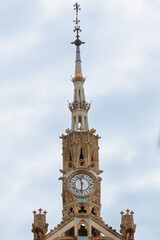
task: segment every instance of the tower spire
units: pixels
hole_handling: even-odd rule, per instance
[[[89,130],[88,121],[88,111],[90,108],[90,104],[85,101],[84,87],[83,86],[85,79],[82,74],[81,60],[80,53],[80,45],[85,43],[80,40],[79,32],[81,32],[81,29],[79,25],[80,20],[79,20],[78,16],[79,10],[81,10],[80,6],[77,2],[72,6],[74,6],[74,10],[76,10],[76,20],[74,20],[75,26],[74,30],[72,31],[76,32],[76,39],[74,42],[70,42],[76,46],[76,52],[75,71],[75,77],[71,79],[74,84],[74,95],[73,102],[69,104],[69,109],[71,110],[72,114],[72,118],[71,131],[87,131]]]

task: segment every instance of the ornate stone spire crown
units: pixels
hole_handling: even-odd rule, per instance
[[[69,104],[69,108],[72,113],[72,120],[71,131],[87,131],[89,130],[88,121],[88,112],[90,108],[90,103],[86,102],[85,99],[84,88],[83,86],[85,79],[82,74],[82,70],[80,52],[80,45],[85,43],[80,40],[79,32],[81,32],[81,29],[79,25],[80,19],[79,21],[78,14],[80,9],[81,11],[80,4],[76,3],[72,6],[74,6],[74,10],[76,10],[76,20],[74,20],[75,24],[75,27],[73,31],[76,32],[76,40],[70,44],[74,44],[76,47],[76,52],[75,71],[75,77],[71,79],[74,84],[74,95],[73,102]]]

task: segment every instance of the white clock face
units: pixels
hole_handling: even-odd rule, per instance
[[[94,182],[93,178],[86,174],[80,173],[82,174],[77,174],[73,176],[70,180],[69,185],[72,192],[76,194],[81,196],[91,194],[89,193],[93,192],[94,188]]]

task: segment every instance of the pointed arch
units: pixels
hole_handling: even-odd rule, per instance
[[[68,167],[71,168],[73,167],[72,159],[71,152],[70,150],[69,160]]]
[[[79,159],[84,159],[83,155],[82,146],[81,148],[80,155]]]
[[[97,215],[97,211],[95,207],[94,206],[91,210],[91,213],[96,216]]]
[[[85,164],[84,159],[82,148],[82,147],[81,148],[79,159],[79,164],[80,166],[84,166],[84,162]]]
[[[88,236],[89,230],[89,226],[88,222],[84,219],[81,219],[77,225],[78,232],[78,236]]]

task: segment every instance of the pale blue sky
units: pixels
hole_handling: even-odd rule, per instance
[[[90,128],[96,128],[98,134],[102,137],[99,143],[100,147],[100,168],[104,170],[102,186],[102,216],[106,223],[119,231],[120,219],[120,211],[129,208],[135,212],[135,222],[137,226],[135,240],[159,240],[160,230],[160,205],[160,149],[158,144],[160,132],[160,6],[159,0],[101,0],[97,1],[80,0],[82,10],[80,14],[82,31],[81,39],[87,43],[81,47],[82,68],[83,73],[87,78],[85,85],[86,100],[93,103],[89,113],[89,122]],[[65,0],[0,0],[0,7],[0,147],[0,188],[1,192],[0,203],[0,211],[1,239],[24,240],[32,239],[31,226],[33,220],[32,211],[40,207],[48,211],[47,218],[50,230],[61,221],[62,202],[61,197],[61,182],[57,180],[61,175],[59,171],[62,167],[61,144],[59,137],[71,124],[71,116],[67,104],[67,100],[72,101],[73,95],[73,85],[70,80],[74,73],[75,47],[69,43],[75,39],[72,20],[76,17],[72,6],[75,1]]]

